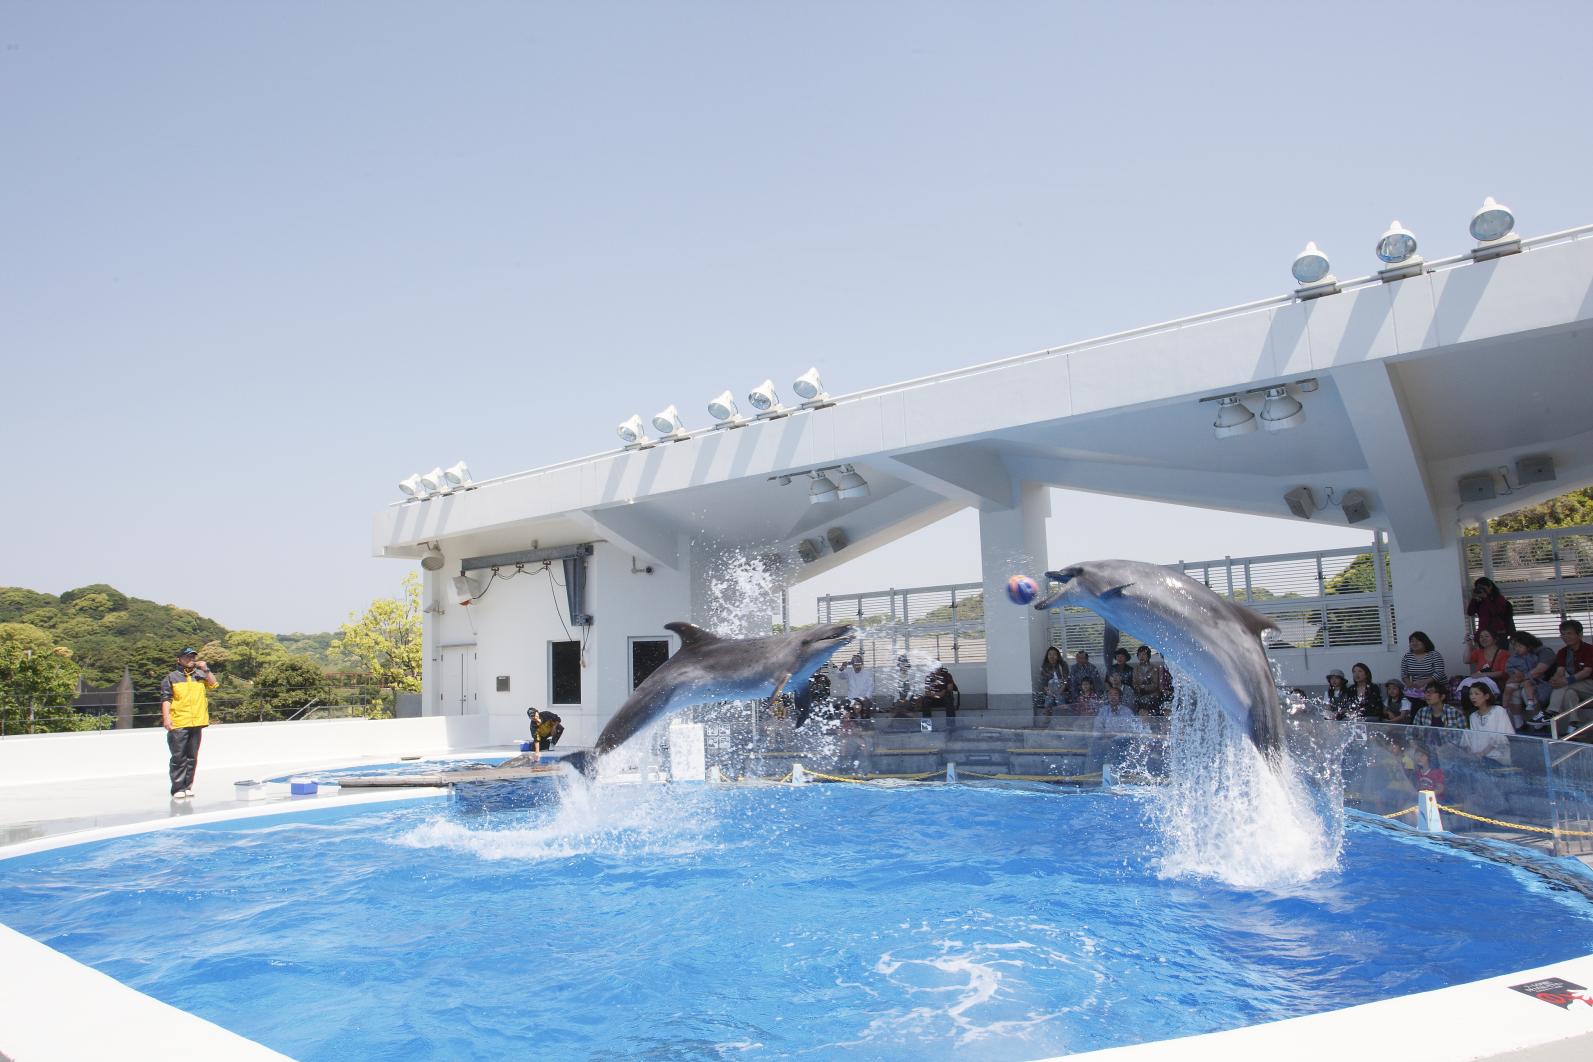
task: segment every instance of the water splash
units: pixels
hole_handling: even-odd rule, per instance
[[[1280,763],[1275,770],[1240,728],[1188,677],[1178,673],[1166,757],[1166,785],[1151,803],[1150,820],[1161,841],[1160,871],[1163,876],[1215,879],[1241,888],[1270,889],[1297,885],[1336,868],[1343,845],[1344,825],[1341,747],[1304,721],[1292,725]]]

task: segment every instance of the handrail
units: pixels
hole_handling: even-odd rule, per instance
[[[1562,738],[1558,734],[1558,725],[1560,720],[1593,706],[1593,696],[1589,696],[1578,703],[1550,718],[1550,731],[1552,739],[1570,741],[1582,734],[1593,731],[1593,720],[1572,731]]]

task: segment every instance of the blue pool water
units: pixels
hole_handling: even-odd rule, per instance
[[[1141,795],[967,786],[613,787],[564,793],[545,780],[491,788],[480,799],[423,801],[169,830],[0,861],[0,911],[8,924],[147,993],[301,1059],[654,1058],[1028,1059],[1289,1017],[1462,982],[1593,951],[1593,904],[1530,873],[1378,827],[1351,824],[1338,869],[1286,890],[1256,891],[1161,877]]]

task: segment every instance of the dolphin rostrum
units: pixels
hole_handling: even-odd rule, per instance
[[[684,621],[664,624],[681,639],[681,649],[650,674],[621,706],[601,732],[590,753],[576,753],[563,760],[584,771],[592,760],[617,748],[657,720],[684,707],[707,702],[772,699],[788,687],[801,691],[815,672],[854,634],[850,624],[826,624],[760,638],[722,638]]]
[[[1035,603],[1034,608],[1045,611],[1060,599],[1094,611],[1108,624],[1160,648],[1164,657],[1189,674],[1216,699],[1229,719],[1246,730],[1257,749],[1273,757],[1282,747],[1283,721],[1272,671],[1262,646],[1261,634],[1277,627],[1271,619],[1222,597],[1181,572],[1151,563],[1122,560],[1101,560],[1045,573],[1062,588]]]

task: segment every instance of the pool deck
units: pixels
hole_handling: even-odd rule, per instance
[[[1509,1059],[1521,1062],[1578,1062],[1593,1057],[1593,956],[1579,956],[1553,965],[1435,991],[1241,1029],[1068,1056],[1105,1062],[1211,1062],[1286,1057],[1296,1062],[1342,1062],[1346,1056],[1414,1062],[1448,1062],[1459,1059]],[[0,785],[0,859],[142,831],[329,807],[433,798],[447,793],[444,788],[327,789],[315,796],[292,797],[283,785],[262,799],[238,800],[233,783],[396,762],[391,753],[216,767],[199,771],[192,801],[171,801],[163,768],[111,778],[80,778],[62,782]],[[51,1062],[103,1056],[164,1062],[172,1057],[282,1060],[285,1056],[137,991],[0,924],[0,970],[28,972],[0,993],[0,1060]],[[1546,1001],[1513,987],[1554,977],[1573,986],[1560,1000]],[[436,750],[427,759],[489,759],[513,755],[514,749],[496,748]],[[80,1020],[92,1010],[95,1022]]]

